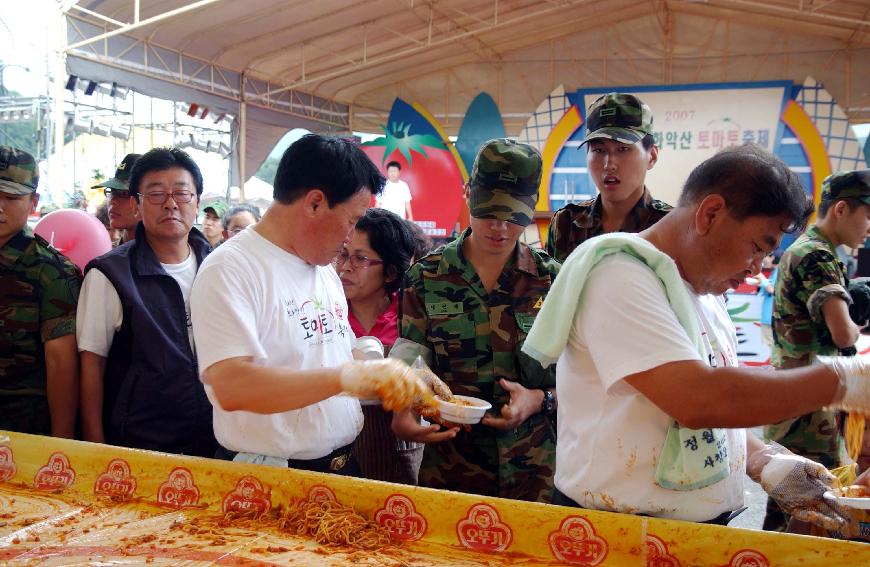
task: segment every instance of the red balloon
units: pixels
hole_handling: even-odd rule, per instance
[[[111,241],[108,232],[101,222],[94,216],[84,211],[76,209],[61,209],[50,213],[42,217],[36,224],[33,229],[35,233],[41,236],[55,248],[67,257],[83,271],[90,260],[111,250]]]

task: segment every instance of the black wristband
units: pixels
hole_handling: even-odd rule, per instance
[[[551,414],[556,410],[555,398],[552,392],[549,389],[545,388],[543,390],[544,395],[541,407],[541,411],[546,414]]]

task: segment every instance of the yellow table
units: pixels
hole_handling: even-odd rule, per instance
[[[293,470],[172,455],[0,431],[0,564],[85,565],[96,562],[179,565],[384,565],[388,566],[513,565],[579,565],[731,567],[870,565],[870,545],[827,539],[770,533],[506,500]],[[385,527],[401,545],[374,552],[332,548],[283,532],[268,522],[221,526],[226,511],[264,513],[298,499],[335,499]]]

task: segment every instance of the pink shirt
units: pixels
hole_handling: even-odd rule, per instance
[[[348,319],[352,329],[356,337],[369,336],[377,337],[381,341],[385,347],[389,347],[393,345],[398,337],[397,294],[393,294],[391,302],[389,306],[377,319],[371,329],[366,330],[354,315],[349,308]]]

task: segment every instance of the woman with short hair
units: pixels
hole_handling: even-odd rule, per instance
[[[349,322],[356,337],[371,336],[378,338],[387,352],[398,337],[397,292],[401,287],[404,275],[411,263],[415,252],[416,240],[407,222],[394,213],[378,208],[370,208],[358,222],[349,242],[337,259],[336,266],[349,306]],[[364,403],[363,408],[365,424],[353,450],[366,478],[408,484],[416,484],[423,450],[421,444],[397,440],[390,427],[392,417],[378,402]]]

